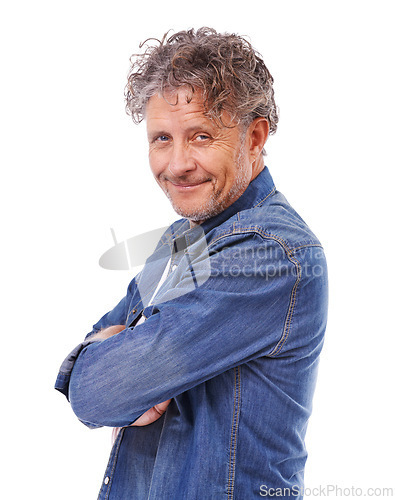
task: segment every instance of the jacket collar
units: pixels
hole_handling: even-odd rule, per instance
[[[201,237],[208,234],[212,229],[220,225],[233,216],[242,211],[256,206],[264,202],[276,189],[274,183],[267,166],[265,166],[255,179],[250,183],[245,191],[235,202],[222,212],[198,225],[191,228],[190,223],[188,219],[182,219],[174,223],[170,228],[170,234],[166,233],[168,238],[169,236],[176,252],[187,247],[196,241]]]

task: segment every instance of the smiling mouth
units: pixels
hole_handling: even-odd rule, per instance
[[[209,179],[203,180],[204,181],[194,182],[184,183],[169,181],[171,180],[167,179],[170,184],[174,187],[179,190],[190,190],[198,187],[210,181]]]

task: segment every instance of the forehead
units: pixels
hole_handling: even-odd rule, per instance
[[[204,112],[205,112],[204,104],[200,92],[192,93],[184,88],[177,91],[168,91],[162,95],[163,94],[156,94],[149,99],[146,106],[146,116],[147,124],[153,120],[191,119],[196,118],[204,119],[211,122],[212,120],[205,116]]]
[[[239,128],[236,123],[232,121],[228,113],[224,111],[221,116],[221,121],[227,125],[222,125],[207,115],[201,89],[197,89],[193,93],[189,87],[182,87],[179,89],[166,91],[163,95],[158,93],[151,97],[146,104],[145,116],[148,133],[152,129],[162,129],[165,125],[169,127],[173,125],[184,128],[198,128],[203,127],[210,132],[221,135],[227,135],[231,131],[236,132]]]

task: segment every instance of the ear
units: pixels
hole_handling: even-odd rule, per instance
[[[251,123],[247,131],[246,140],[246,144],[248,147],[248,151],[251,164],[256,161],[263,149],[269,134],[269,124],[267,119],[262,117],[258,117]]]

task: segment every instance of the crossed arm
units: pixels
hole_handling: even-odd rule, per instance
[[[150,409],[143,414],[131,425],[134,426],[145,426],[152,423],[157,420],[163,415],[167,408],[171,400],[170,399],[155,405]],[[114,325],[101,330],[95,334],[90,338],[93,340],[104,340],[109,338],[117,334],[125,329],[125,325]]]
[[[55,387],[68,398],[76,415],[83,423],[92,428],[103,426],[116,427],[146,425],[159,419],[168,406],[169,400],[208,380],[234,367],[259,357],[277,353],[288,336],[288,326],[296,286],[300,279],[294,268],[295,264],[274,239],[263,240],[254,234],[232,235],[231,246],[227,238],[218,242],[211,258],[211,277],[192,290],[184,286],[186,280],[178,280],[176,285],[163,293],[158,305],[146,308],[146,321],[133,327],[125,327],[128,310],[136,300],[129,284],[128,295],[93,327],[93,332],[63,361]],[[259,246],[264,254],[255,272],[256,252],[251,251]],[[313,288],[308,297],[314,297],[314,291],[322,285],[320,280],[309,280]],[[203,264],[197,260],[193,267],[198,281]],[[244,274],[234,276],[233,269],[243,270]],[[302,307],[308,308],[303,302],[304,295],[297,298]],[[315,263],[313,254],[310,265]]]

